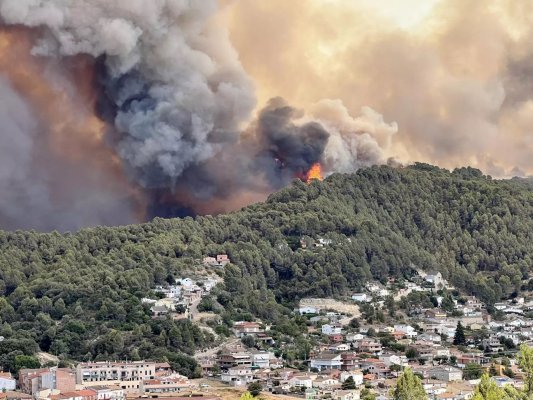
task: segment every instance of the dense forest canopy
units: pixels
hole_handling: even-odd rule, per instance
[[[528,288],[533,250],[533,193],[528,180],[494,180],[471,168],[458,169],[452,172],[424,164],[417,164],[408,168],[375,167],[363,169],[352,175],[334,174],[323,182],[315,181],[308,185],[300,181],[270,197],[267,201],[227,215],[167,220],[157,219],[150,223],[121,227],[100,227],[73,233],[0,232],[0,335],[6,339],[0,343],[0,367],[16,370],[21,355],[31,355],[40,350],[75,360],[115,358],[167,358],[180,371],[194,376],[195,363],[186,355],[213,342],[214,336],[186,320],[152,319],[149,308],[140,301],[157,285],[166,284],[198,264],[202,256],[226,252],[233,262],[224,269],[224,281],[212,295],[227,326],[234,320],[258,316],[290,334],[299,328],[290,317],[291,308],[299,298],[310,296],[341,296],[360,289],[365,282],[412,275],[415,269],[437,270],[461,291],[477,295],[489,304]],[[321,248],[301,248],[301,239],[328,238],[332,243]]]

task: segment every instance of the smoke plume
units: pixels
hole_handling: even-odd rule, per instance
[[[323,162],[328,171],[352,171],[361,166],[383,162],[397,125],[385,123],[382,117],[370,108],[362,108],[362,117],[352,118],[340,100],[320,101],[307,112],[290,106],[281,98],[274,98],[254,117],[256,99],[254,83],[245,71],[231,42],[217,1],[139,0],[0,0],[2,57],[18,61],[2,63],[0,93],[7,100],[0,111],[2,152],[6,152],[0,178],[1,196],[0,225],[5,228],[72,229],[90,225],[124,223],[153,217],[227,211],[260,199],[306,173],[314,163]],[[27,72],[22,76],[16,72],[20,67]],[[23,84],[29,78],[32,85]]]
[[[395,156],[404,162],[423,161],[449,168],[472,165],[496,177],[533,173],[533,142],[531,132],[533,119],[533,48],[531,41],[533,22],[533,2],[526,0],[489,0],[485,1],[439,0],[412,1],[408,0],[311,0],[304,2],[271,0],[265,1],[228,1],[227,12],[232,42],[239,52],[243,65],[256,84],[259,104],[273,96],[282,96],[296,107],[308,109],[323,98],[340,99],[351,114],[357,113],[364,107],[369,106],[383,114],[387,121],[396,121],[399,130],[383,156]]]

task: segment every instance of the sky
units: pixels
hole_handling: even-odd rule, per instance
[[[496,177],[533,174],[533,136],[530,128],[533,122],[533,46],[530,40],[533,23],[533,2],[526,0],[327,0],[286,1],[282,0],[255,1],[236,0],[223,3],[232,42],[246,71],[253,78],[259,106],[273,96],[282,96],[292,105],[306,110],[323,99],[340,100],[352,115],[360,115],[362,107],[370,107],[382,116],[386,123],[397,123],[399,129],[386,150],[387,155],[406,163],[417,161],[429,162],[448,168],[470,165]]]

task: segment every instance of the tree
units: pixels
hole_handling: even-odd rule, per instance
[[[254,400],[254,396],[248,391],[246,392],[245,392],[240,396],[240,400]]]
[[[471,400],[502,400],[505,396],[505,392],[497,386],[496,382],[487,374],[483,374],[479,383],[474,390],[473,396]]]
[[[24,355],[16,355],[15,358],[15,363],[14,367],[17,372],[21,369],[27,368],[30,369],[35,369],[40,367],[41,366],[39,361],[36,357],[32,356]]]
[[[428,398],[427,394],[424,389],[421,381],[418,377],[414,375],[412,369],[406,368],[398,380],[395,387],[391,391],[391,396],[393,400],[427,400]]]
[[[411,360],[417,358],[419,355],[418,351],[414,348],[413,347],[409,347],[406,352],[406,357]]]
[[[530,347],[522,343],[518,355],[518,363],[524,375],[524,388],[525,392],[529,395],[533,393],[533,348]]]
[[[463,371],[463,377],[465,380],[469,380],[478,379],[480,378],[483,372],[481,366],[475,363],[467,363]]]
[[[376,400],[376,394],[370,391],[370,389],[366,388],[361,389],[360,398],[362,400]]]
[[[250,348],[255,346],[256,342],[254,337],[250,335],[246,335],[242,337],[241,341],[246,347]]]
[[[457,324],[456,331],[454,337],[453,344],[457,346],[458,345],[464,345],[466,342],[465,334],[464,329],[460,321]]]
[[[354,380],[353,376],[349,376],[342,384],[342,390],[351,390],[356,389],[356,384]]]
[[[253,382],[249,384],[247,388],[250,393],[253,397],[257,397],[261,392],[263,388],[260,382]]]

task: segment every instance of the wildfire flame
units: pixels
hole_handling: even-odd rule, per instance
[[[306,178],[305,180],[308,184],[312,182],[312,180],[317,180],[322,181],[323,179],[322,168],[320,163],[315,163],[307,173]]]

